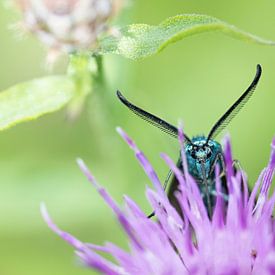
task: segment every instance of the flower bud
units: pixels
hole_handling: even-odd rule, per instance
[[[34,34],[46,45],[50,48],[50,54],[64,52],[68,53],[77,50],[81,50],[95,47],[98,35],[107,29],[107,21],[117,10],[118,3],[113,0],[15,0],[24,16],[23,23],[24,28]]]

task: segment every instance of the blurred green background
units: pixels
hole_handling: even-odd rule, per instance
[[[142,61],[131,61],[115,56],[108,56],[104,61],[108,82],[108,89],[104,90],[108,103],[105,107],[103,98],[100,106],[95,104],[96,98],[92,96],[80,118],[73,123],[67,121],[65,109],[35,121],[22,124],[0,133],[0,275],[94,274],[80,266],[74,256],[73,249],[51,232],[42,220],[39,210],[40,201],[45,202],[51,215],[61,227],[83,240],[100,244],[107,240],[126,246],[123,235],[111,212],[80,171],[75,162],[77,156],[85,160],[101,184],[105,186],[116,200],[122,204],[122,194],[127,194],[138,202],[148,214],[150,209],[144,195],[145,185],[150,184],[131,152],[115,131],[115,126],[122,126],[146,154],[161,178],[165,178],[168,169],[159,157],[159,152],[166,152],[176,160],[178,153],[178,145],[176,141],[133,115],[119,103],[114,93],[118,87],[132,102],[176,125],[179,118],[184,121],[185,131],[189,136],[206,133],[227,108],[236,100],[253,79],[257,62],[263,66],[263,75],[254,97],[228,127],[233,142],[234,158],[239,159],[249,176],[251,186],[269,159],[270,143],[275,130],[274,116],[275,84],[275,47],[260,46],[237,41],[218,33],[206,33],[188,38],[165,49],[162,53]],[[211,15],[265,38],[275,40],[274,0],[255,1],[220,1],[140,0],[133,1],[121,17],[120,24],[135,23],[157,24],[167,17],[182,13],[201,13]],[[49,74],[44,68],[45,50],[35,38],[27,36],[23,38],[9,28],[18,19],[14,13],[0,5],[0,34],[1,44],[0,90],[22,81]],[[58,65],[54,72],[65,71],[65,65]]]

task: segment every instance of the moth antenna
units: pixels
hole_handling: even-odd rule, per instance
[[[117,96],[122,103],[135,114],[140,117],[144,120],[163,131],[164,132],[176,138],[178,138],[178,131],[177,127],[174,126],[160,118],[138,107],[130,102],[124,97],[120,91],[117,91]],[[192,143],[190,138],[188,136],[184,135],[184,141],[188,143]]]
[[[254,79],[246,90],[240,97],[226,112],[216,123],[212,128],[209,133],[207,138],[207,142],[211,139],[215,138],[231,121],[238,113],[247,102],[253,94],[255,90],[261,76],[262,70],[261,65],[258,64],[256,69],[256,73]]]

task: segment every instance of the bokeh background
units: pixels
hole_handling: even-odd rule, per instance
[[[108,86],[102,95],[91,96],[82,115],[73,123],[66,120],[66,109],[31,122],[21,124],[0,133],[0,275],[57,275],[95,274],[79,265],[75,258],[73,249],[51,232],[42,220],[39,210],[40,201],[44,201],[55,221],[64,229],[86,241],[100,244],[107,240],[126,246],[121,230],[111,212],[76,166],[75,157],[83,157],[101,184],[105,186],[116,200],[121,204],[123,193],[135,199],[149,214],[150,209],[144,195],[145,185],[150,184],[131,152],[115,131],[115,126],[122,126],[146,154],[163,181],[168,170],[159,156],[159,152],[166,152],[176,160],[178,153],[177,141],[135,117],[116,100],[115,91],[119,88],[133,102],[175,124],[182,118],[187,135],[205,134],[230,105],[236,100],[253,79],[257,62],[263,66],[262,78],[254,96],[227,129],[232,138],[234,155],[246,170],[251,186],[269,158],[270,143],[275,131],[275,76],[275,47],[261,46],[234,40],[219,33],[206,33],[188,38],[167,48],[161,53],[142,61],[132,61],[116,56],[107,56],[104,61]],[[222,1],[138,0],[131,3],[118,20],[118,24],[135,23],[157,24],[167,17],[182,13],[200,13],[212,15],[265,38],[275,40],[274,0],[255,1]],[[51,72],[44,69],[45,51],[37,40],[29,36],[21,38],[9,27],[18,20],[18,15],[0,5],[0,90],[22,81],[52,73],[65,71],[66,61],[62,62]]]

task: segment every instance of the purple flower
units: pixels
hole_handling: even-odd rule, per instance
[[[145,172],[151,180],[154,189],[147,187],[146,196],[156,214],[157,221],[149,219],[136,203],[125,195],[125,211],[120,208],[104,188],[99,185],[82,160],[78,160],[78,164],[91,183],[113,211],[129,239],[129,251],[124,250],[111,243],[100,246],[82,242],[58,228],[50,218],[44,205],[42,205],[42,214],[49,227],[75,248],[77,254],[85,265],[105,274],[229,274],[275,274],[275,224],[272,216],[275,200],[275,192],[269,193],[275,167],[275,137],[272,142],[270,162],[260,175],[251,193],[249,194],[246,179],[242,171],[234,172],[232,168],[232,159],[230,142],[228,137],[225,138],[224,151],[226,163],[227,184],[229,191],[228,206],[225,205],[221,194],[221,184],[219,176],[216,177],[217,200],[213,212],[212,220],[208,218],[207,210],[204,205],[197,184],[185,169],[185,176],[175,165],[168,156],[162,155],[165,161],[176,176],[180,184],[180,189],[177,195],[183,214],[183,219],[171,205],[153,168],[144,155],[135,144],[122,130],[117,130],[132,149]],[[104,252],[111,255],[115,261],[111,262],[97,252]],[[184,167],[186,167],[185,159],[183,159]],[[182,133],[180,139],[182,147]]]

